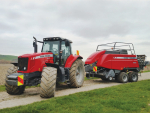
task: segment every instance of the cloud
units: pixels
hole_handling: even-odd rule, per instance
[[[150,42],[142,42],[138,44],[144,46],[149,46],[150,44]]]
[[[150,1],[144,0],[140,0],[132,1],[128,0],[124,1],[114,0],[68,0],[63,1],[61,0],[25,0],[20,1],[18,0],[7,0],[5,1],[1,1],[0,9],[1,13],[0,20],[0,48],[1,46],[0,53],[3,54],[9,54],[20,55],[26,53],[32,53],[33,51],[32,41],[33,41],[32,37],[35,36],[39,40],[43,40],[44,37],[58,36],[62,37],[67,38],[73,41],[72,47],[74,54],[78,49],[81,55],[86,59],[91,53],[95,51],[98,44],[120,41],[123,42],[130,42],[135,45],[135,49],[137,54],[146,54],[148,57],[150,54],[147,48],[150,48],[149,42],[150,32],[150,14],[149,16],[150,8]],[[41,44],[39,45],[39,52],[41,48]],[[150,61],[150,56],[148,58]]]

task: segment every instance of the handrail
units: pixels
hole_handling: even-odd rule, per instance
[[[121,49],[119,48],[115,48],[118,47],[129,46],[129,49],[123,49],[126,50],[131,51],[131,54],[133,54],[133,51],[135,55],[134,45],[132,43],[118,42],[111,42],[113,43],[108,43],[99,45],[97,46],[96,51],[100,51],[98,49],[99,46],[102,46],[113,47],[113,50],[117,49]],[[122,44],[124,45],[117,46],[117,44]],[[113,44],[113,46],[110,46],[110,44]],[[131,48],[131,46],[132,46],[132,47]]]

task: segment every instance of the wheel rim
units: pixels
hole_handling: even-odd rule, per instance
[[[125,74],[123,77],[123,81],[127,81],[127,76]]]
[[[134,73],[132,76],[132,80],[135,81],[137,80],[137,77]]]
[[[76,78],[77,82],[81,82],[82,80],[82,70],[81,66],[78,66],[77,70],[76,71]]]

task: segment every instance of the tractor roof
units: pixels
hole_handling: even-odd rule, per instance
[[[68,40],[71,44],[72,42],[72,41],[64,38],[58,37],[46,37],[48,38],[43,38],[43,41],[61,41],[62,40],[63,41]]]

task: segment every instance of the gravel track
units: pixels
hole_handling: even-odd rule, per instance
[[[13,107],[17,106],[24,105],[39,101],[45,100],[47,99],[44,99],[39,96],[40,88],[41,87],[38,87],[34,88],[30,88],[25,90],[24,94],[20,95],[10,95],[5,92],[1,92],[0,95],[0,109]],[[79,92],[88,91],[90,90],[102,88],[114,86],[122,84],[123,83],[118,83],[115,81],[102,81],[101,79],[97,79],[95,80],[91,80],[85,81],[83,86],[80,88],[70,88],[66,85],[64,84],[57,86],[56,93],[55,92],[55,97],[57,97],[71,94]],[[142,80],[150,79],[150,72],[146,73],[142,73],[142,76],[139,76],[139,81]]]

